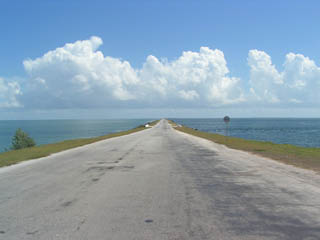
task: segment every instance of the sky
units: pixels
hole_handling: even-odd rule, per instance
[[[291,0],[275,1],[230,0],[222,1],[156,0],[114,1],[93,0],[89,1],[35,0],[22,1],[14,0],[0,0],[0,119],[22,119],[109,118],[222,117],[226,115],[233,117],[320,117],[320,68],[319,19],[320,1]]]

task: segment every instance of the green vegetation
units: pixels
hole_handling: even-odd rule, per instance
[[[147,123],[151,126],[155,126],[160,120],[156,120],[154,121]]]
[[[30,137],[29,138],[28,134],[23,131],[21,130],[23,129],[18,128],[15,133],[15,134],[12,139],[12,143],[11,150],[16,150],[25,148],[32,147],[36,145],[34,140]]]
[[[180,127],[174,123],[172,124],[177,130],[215,142],[221,144],[225,145],[230,148],[241,150],[249,152],[265,157],[271,158],[278,161],[288,164],[307,169],[311,169],[320,172],[320,148],[312,148],[302,147],[286,144],[277,144],[270,142],[264,142],[244,139],[240,138],[232,137],[227,137],[222,135],[198,131],[194,129],[183,126]]]
[[[111,138],[125,135],[140,131],[146,129],[144,126],[139,126],[139,127],[126,131],[119,132],[110,134],[103,136],[98,137],[69,140],[64,141],[51,144],[41,145],[17,150],[7,151],[9,152],[0,153],[0,167],[7,166],[21,162],[27,160],[39,158],[48,156],[51,154],[59,152],[73,148],[78,147],[96,142],[107,139]],[[154,121],[150,124],[154,125]]]
[[[152,127],[156,125],[160,120],[153,120],[155,121],[144,123],[146,124],[140,125],[137,127],[142,127],[143,128],[147,125],[149,125],[149,127]]]

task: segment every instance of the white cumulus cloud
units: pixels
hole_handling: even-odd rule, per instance
[[[282,76],[276,69],[274,65],[272,65],[271,57],[263,51],[254,50],[250,50],[248,56],[248,64],[250,68],[250,91],[256,98],[258,100],[262,102],[276,103],[279,102],[277,91],[279,86],[283,84],[283,80]]]
[[[6,108],[17,107],[21,107],[21,103],[18,101],[17,96],[22,94],[19,83],[16,81],[8,81],[3,78],[0,77],[0,108]]]
[[[207,47],[201,47],[199,52],[190,52],[192,51],[183,52],[179,58],[171,62],[158,60],[155,56],[149,56],[139,72],[139,76],[142,82],[146,83],[150,86],[149,89],[155,93],[149,96],[157,96],[163,99],[164,98],[171,100],[176,99],[181,99],[189,102],[192,100],[197,101],[198,105],[207,106],[218,106],[241,102],[244,100],[242,91],[239,85],[239,78],[230,77],[225,58],[223,52],[219,50],[213,50]]]
[[[92,107],[128,105],[141,106],[166,106],[172,102],[189,107],[190,101],[197,105],[208,106],[226,105],[243,101],[243,94],[239,84],[239,78],[230,77],[223,51],[213,50],[207,47],[201,47],[199,52],[184,51],[179,58],[173,61],[161,60],[152,55],[148,56],[141,69],[133,69],[129,62],[108,56],[97,50],[103,41],[98,37],[92,37],[88,40],[77,41],[51,51],[36,59],[28,59],[23,62],[26,71],[30,77],[25,90],[26,94],[22,97],[29,107]]]
[[[196,91],[192,90],[187,91],[183,90],[180,90],[178,93],[180,97],[186,100],[193,100],[197,98],[199,98],[199,94]]]
[[[320,68],[316,65],[314,61],[300,54],[290,53],[286,55],[286,59],[284,63],[284,70],[283,74],[284,80],[286,84],[286,92],[291,98],[295,98],[298,102],[307,104],[312,105],[316,103],[320,104],[320,96],[319,92],[320,88]]]
[[[315,62],[306,57],[301,54],[288,53],[286,56],[282,72],[278,71],[272,63],[271,58],[268,54],[262,51],[254,50],[249,50],[248,61],[250,69],[250,92],[252,97],[259,102],[283,105],[290,104],[300,104],[311,105],[316,103],[320,103],[319,91],[320,83],[320,68],[315,63]]]
[[[185,51],[175,60],[159,59],[155,56],[149,55],[146,59],[141,68],[133,68],[128,61],[104,55],[98,48],[104,43],[101,38],[93,36],[89,39],[68,44],[50,51],[35,59],[28,59],[23,62],[24,67],[28,77],[23,81],[14,80],[10,81],[0,78],[0,107],[17,107],[54,109],[61,108],[140,107],[212,107],[245,106],[253,105],[258,106],[284,107],[289,106],[313,106],[320,103],[320,69],[315,62],[302,54],[288,53],[280,72],[272,62],[272,59],[266,52],[254,49],[249,51],[248,56],[249,75],[248,79],[231,76],[224,54],[221,50],[202,47],[197,51]]]
[[[127,61],[122,61],[118,59],[110,57],[104,57],[103,53],[97,50],[102,43],[101,39],[97,37],[92,37],[88,40],[80,41],[73,43],[69,43],[62,47],[49,52],[34,60],[28,59],[23,62],[25,69],[29,76],[29,81],[26,91],[29,93],[25,96],[25,100],[30,106],[51,107],[81,107],[104,106],[116,101],[130,100],[135,98],[134,90],[139,81],[135,71]],[[45,97],[45,101],[41,100]]]

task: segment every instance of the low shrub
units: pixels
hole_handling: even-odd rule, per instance
[[[15,133],[15,134],[12,139],[12,144],[11,148],[12,150],[16,150],[25,148],[32,147],[36,145],[35,141],[25,132],[22,129],[18,128]]]

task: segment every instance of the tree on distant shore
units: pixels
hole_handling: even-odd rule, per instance
[[[25,148],[32,147],[36,145],[35,141],[30,137],[29,136],[26,132],[22,131],[22,129],[18,128],[15,133],[15,134],[12,139],[12,144],[11,149],[14,150]]]

